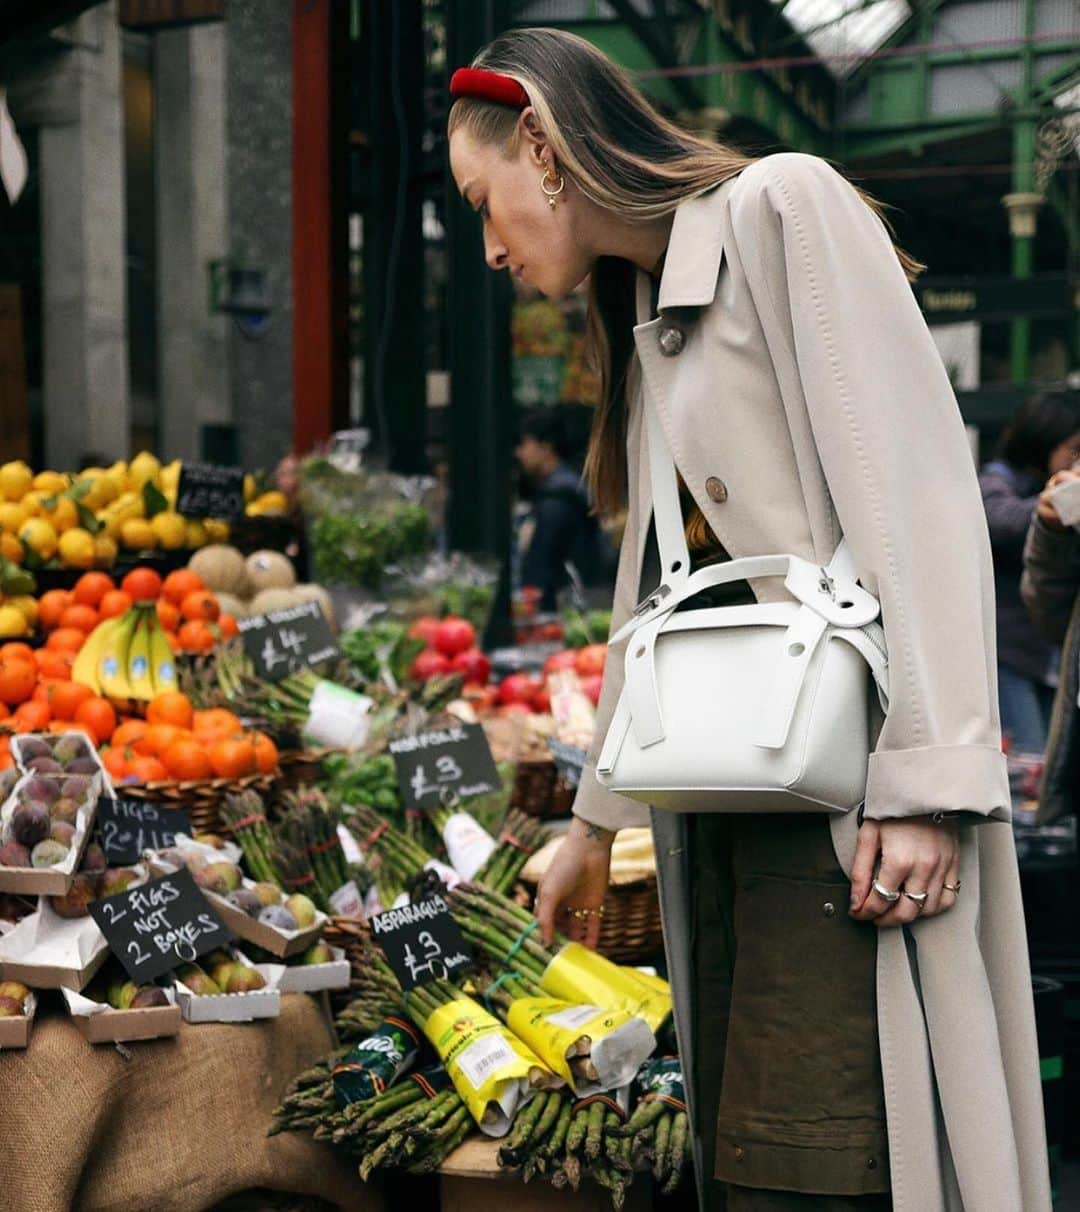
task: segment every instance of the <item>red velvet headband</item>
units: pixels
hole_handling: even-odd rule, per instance
[[[518,82],[506,75],[485,69],[459,68],[453,74],[450,81],[450,93],[453,98],[471,97],[497,103],[520,110],[530,105],[527,92]]]

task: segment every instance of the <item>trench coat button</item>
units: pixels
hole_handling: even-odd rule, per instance
[[[875,1170],[877,1167],[877,1160],[873,1158],[868,1160],[867,1167],[871,1170]]]
[[[836,912],[835,905],[831,902],[826,902],[822,907],[823,914],[828,918],[834,917]]]
[[[735,1146],[734,1151],[734,1156],[737,1161],[742,1161],[744,1157],[744,1149],[740,1146]]]
[[[661,329],[658,336],[658,340],[661,354],[666,357],[672,357],[677,355],[683,350],[685,343],[685,336],[682,330],[672,325]]]
[[[706,492],[710,499],[717,503],[725,503],[728,497],[728,489],[724,482],[720,479],[714,476],[710,476],[706,481],[705,486]]]

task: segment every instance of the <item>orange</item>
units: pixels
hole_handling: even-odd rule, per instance
[[[237,716],[226,708],[212,708],[194,712],[192,729],[196,738],[208,743],[210,739],[218,739],[239,734],[242,730],[242,726]]]
[[[73,657],[70,652],[53,650],[48,648],[40,648],[35,651],[34,659],[41,678],[49,680],[70,680],[73,663]]]
[[[126,613],[133,605],[131,595],[122,590],[111,590],[104,595],[99,606],[99,614],[102,619],[117,617]]]
[[[157,618],[162,628],[167,632],[175,632],[180,623],[181,617],[179,608],[170,601],[164,597],[157,600],[156,606]]]
[[[20,659],[32,662],[34,661],[34,650],[30,648],[28,644],[17,642],[9,642],[0,646],[0,659]]]
[[[179,736],[182,730],[174,725],[166,723],[150,723],[141,737],[132,743],[132,747],[138,756],[160,756]]]
[[[152,782],[167,781],[169,777],[167,769],[158,758],[151,756],[136,756],[128,765],[127,774],[140,782]]]
[[[59,681],[52,686],[49,696],[49,703],[53,718],[70,721],[75,719],[78,708],[86,701],[94,697],[94,692],[90,687],[74,681]]]
[[[186,730],[192,727],[194,711],[190,699],[179,691],[167,691],[159,694],[150,702],[147,709],[146,718],[149,724],[165,724]]]
[[[95,608],[99,607],[101,602],[106,594],[116,589],[115,583],[106,573],[98,571],[90,571],[81,576],[74,586],[73,595],[75,603]]]
[[[99,696],[92,696],[77,707],[74,718],[76,722],[89,730],[99,745],[109,740],[114,735],[116,727],[116,713],[111,703]]]
[[[144,736],[148,726],[142,720],[130,719],[122,722],[117,726],[111,737],[111,745],[123,747],[132,746]]]
[[[206,751],[198,741],[189,739],[178,739],[163,753],[162,760],[171,777],[179,781],[190,781],[203,780],[213,776],[214,769]]]
[[[222,612],[217,619],[217,625],[222,638],[227,640],[235,637],[238,633],[238,626],[237,622],[233,616],[227,613]]]
[[[162,595],[172,604],[178,608],[188,595],[204,589],[205,585],[201,577],[191,569],[181,568],[169,573],[162,584]]]
[[[51,651],[60,652],[77,653],[82,647],[86,639],[86,632],[80,629],[67,627],[54,630],[49,636],[46,642],[46,648]]]
[[[150,568],[141,566],[133,569],[122,579],[121,588],[135,601],[155,600],[160,594],[162,586],[162,579],[158,573]]]
[[[0,771],[8,770],[14,768],[14,760],[8,751],[4,751],[0,756]]]
[[[88,635],[98,625],[100,618],[97,610],[91,606],[76,603],[68,607],[61,615],[59,621],[59,628],[74,628],[80,630]]]
[[[214,648],[216,640],[212,630],[207,622],[203,620],[193,620],[184,623],[178,631],[177,636],[182,651],[194,653],[205,653],[210,651]]]
[[[166,638],[169,644],[170,648],[174,655],[180,654],[183,650],[178,637],[174,632],[165,632]]]
[[[61,679],[40,678],[31,697],[31,701],[43,703],[49,705],[53,687],[59,683]]]
[[[129,759],[123,747],[114,743],[110,745],[103,755],[102,760],[106,770],[113,779],[119,781],[127,776]]]
[[[37,671],[33,662],[17,658],[0,658],[0,700],[10,707],[24,703],[31,698],[37,682]]]
[[[12,715],[12,719],[15,723],[19,732],[35,732],[42,731],[48,728],[51,720],[51,713],[47,703],[31,700],[21,704]]]
[[[251,740],[244,737],[224,739],[214,742],[209,751],[210,760],[216,775],[225,778],[237,778],[253,773],[256,768],[256,750]]]
[[[184,598],[180,608],[183,618],[189,620],[203,620],[209,622],[215,621],[220,613],[220,605],[215,595],[205,590],[199,590],[189,594]]]
[[[260,773],[270,773],[277,768],[279,757],[278,748],[271,738],[260,732],[253,732],[251,736],[255,751],[256,767]]]
[[[60,615],[73,603],[73,594],[66,590],[57,589],[48,591],[39,598],[39,624],[46,633],[59,626]]]

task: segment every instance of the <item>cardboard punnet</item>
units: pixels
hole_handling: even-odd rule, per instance
[[[31,990],[24,1001],[24,1015],[0,1019],[0,1049],[22,1049],[28,1046],[30,1036],[36,1011],[37,1001],[35,993]]]
[[[119,1010],[109,1005],[65,988],[62,993],[76,1026],[90,1044],[103,1043],[130,1042],[176,1035],[180,1029],[182,1015],[173,989],[163,990],[170,1004],[166,1006]]]
[[[64,738],[74,736],[87,742],[86,756],[94,763],[101,778],[102,784],[105,788],[111,790],[112,786],[111,780],[103,765],[95,743],[91,739],[88,733],[76,724],[72,724],[70,730],[64,734],[42,733],[21,733],[13,737],[11,748],[12,755],[19,769],[24,772],[33,772],[29,763],[32,759],[26,754],[27,742],[41,741],[51,749]]]
[[[319,964],[298,964],[290,965],[263,963],[255,965],[267,980],[268,984],[283,993],[310,992],[344,989],[349,987],[351,976],[351,967],[343,949],[332,947],[333,961]]]
[[[191,1023],[222,1022],[238,1023],[277,1017],[280,1013],[280,990],[268,987],[250,992],[212,995],[196,995],[181,980],[177,979],[175,984],[176,996],[184,1021]],[[233,950],[235,958],[249,967],[256,967],[242,952]]]
[[[100,774],[92,777],[86,805],[78,811],[76,822],[76,834],[65,858],[55,866],[44,868],[0,866],[0,891],[29,895],[64,895],[69,891],[74,881],[83,854],[92,834],[97,802],[102,786]],[[21,777],[0,809],[0,823],[6,826],[14,811],[21,790],[37,777],[31,773]],[[44,776],[54,778],[62,784],[64,779],[73,776]]]
[[[17,980],[33,988],[69,988],[80,992],[89,982],[107,957],[108,947],[104,936],[91,917],[65,919],[56,914],[47,900],[42,899],[36,912],[24,918],[0,938],[0,979]]]

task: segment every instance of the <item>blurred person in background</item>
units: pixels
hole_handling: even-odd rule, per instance
[[[1002,436],[996,457],[982,468],[979,481],[990,532],[995,574],[999,695],[1002,730],[1013,752],[1041,753],[1045,752],[1060,658],[1058,647],[1039,632],[1022,603],[1020,585],[1025,541],[1046,479],[1069,468],[1080,456],[1080,410],[1075,393],[1051,391],[1032,396],[1021,406]]]
[[[558,609],[558,593],[570,585],[569,565],[575,570],[583,585],[590,586],[606,582],[609,589],[613,581],[613,553],[595,515],[580,473],[572,467],[567,428],[560,412],[554,407],[526,412],[519,425],[515,455],[529,489],[531,509],[518,537],[522,550],[521,585],[540,589],[539,609],[548,613]]]

